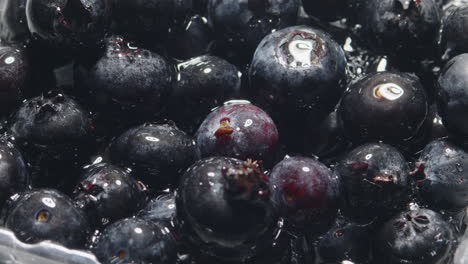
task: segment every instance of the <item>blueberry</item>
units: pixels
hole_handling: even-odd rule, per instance
[[[466,84],[468,84],[468,75],[465,70],[468,65],[468,54],[462,54],[455,57],[447,63],[441,72],[438,81],[438,89],[437,98],[440,114],[444,123],[448,130],[450,132],[462,138],[468,134],[468,122],[466,122],[465,117],[468,113],[468,90]]]
[[[250,83],[250,93],[254,101],[272,113],[275,121],[282,119],[286,124],[278,126],[289,128],[294,126],[296,133],[304,129],[304,125],[308,122],[307,115],[314,115],[315,119],[322,120],[332,111],[345,89],[345,78],[346,58],[342,49],[326,32],[305,26],[296,26],[277,31],[265,37],[259,45],[254,55],[249,73]]]
[[[103,264],[134,263],[148,264],[153,263],[169,264],[174,263],[177,257],[177,249],[175,240],[173,236],[163,225],[154,223],[138,218],[129,218],[117,222],[107,227],[100,236],[94,246],[93,252]]]
[[[342,261],[350,261],[356,263],[368,263],[370,258],[371,239],[372,237],[368,226],[360,225],[352,221],[342,217],[338,217],[331,228],[323,235],[319,238],[317,246],[319,255],[322,260],[327,263],[346,263]]]
[[[26,0],[7,0],[3,2],[2,10],[0,12],[0,40],[10,43],[11,42],[23,42],[28,38],[30,33],[28,28],[25,11],[26,7]]]
[[[454,7],[449,11],[444,12],[443,22],[440,34],[440,46],[443,60],[448,60],[452,58],[457,55],[468,52],[468,50],[466,47],[468,44],[468,38],[463,33],[468,25],[467,13],[468,15],[468,5],[465,3],[462,5]]]
[[[125,171],[113,165],[104,163],[98,163],[87,167],[73,193],[74,200],[79,206],[85,210],[89,217],[91,223],[100,226],[105,225],[130,216],[143,207],[146,201],[146,196],[145,187],[142,182],[138,182]]]
[[[277,226],[277,218],[274,210],[269,202],[269,198],[265,176],[257,163],[250,160],[245,162],[233,158],[219,157],[212,157],[198,161],[188,169],[182,178],[176,197],[177,213],[184,235],[197,251],[220,260],[238,261],[249,260],[263,250],[274,237],[273,229]]]
[[[0,101],[0,115],[9,115],[18,107],[25,96],[30,94],[29,82],[31,75],[31,70],[29,60],[24,49],[14,46],[1,46],[0,49],[0,94],[2,95]]]
[[[285,27],[293,25],[296,21],[298,12],[299,4],[299,0],[248,0],[244,1],[238,0],[208,0],[208,17],[219,39],[224,40],[231,49],[239,50],[241,55],[246,53],[248,58],[263,37],[270,33]]]
[[[13,231],[20,240],[27,243],[36,243],[45,240],[50,240],[72,248],[83,248],[87,240],[90,229],[85,215],[81,210],[74,207],[72,200],[60,192],[50,189],[41,189],[24,193],[15,201],[10,209],[8,217],[6,220],[5,227]]]
[[[226,104],[209,114],[200,126],[195,136],[198,147],[202,157],[217,156],[224,156],[242,159],[254,159],[264,161],[267,166],[274,160],[278,142],[278,131],[272,119],[261,109],[247,102],[234,101],[234,102]]]
[[[340,108],[340,115],[342,120],[345,133],[349,139],[356,143],[370,142],[381,140],[387,143],[398,144],[411,139],[416,135],[426,119],[428,112],[428,99],[426,93],[419,80],[415,75],[405,73],[389,72],[381,72],[368,75],[351,85],[349,89],[343,97]]]
[[[421,49],[427,49],[433,53],[436,43],[435,43],[440,24],[440,11],[438,5],[432,0],[423,1],[417,0],[368,0],[359,15],[370,39],[379,49],[387,52],[391,55],[417,56]]]
[[[173,225],[176,218],[176,209],[175,192],[170,192],[172,193],[163,194],[151,200],[144,209],[143,209],[138,213],[138,217],[155,222],[163,222],[167,225]]]
[[[146,123],[142,125],[131,129],[117,137],[109,147],[109,155],[112,162],[123,167],[131,168],[137,177],[154,189],[161,190],[171,185],[174,186],[178,182],[180,174],[196,160],[198,156],[194,140],[189,136],[179,129],[172,123],[166,124]]]
[[[463,210],[468,204],[468,199],[467,195],[468,189],[468,164],[466,160],[468,157],[468,153],[455,145],[445,140],[435,140],[428,144],[422,152],[416,164],[416,169],[414,172],[419,193],[424,201],[432,207],[439,209],[454,211]]]
[[[8,142],[0,141],[0,206],[8,199],[13,195],[20,192],[26,191],[31,183],[31,179],[25,162],[22,155],[12,144]]]
[[[441,215],[431,210],[415,208],[417,209],[407,210],[402,212],[386,223],[378,233],[374,246],[374,253],[377,263],[389,264],[397,263],[420,264],[440,264],[449,262],[449,255],[453,247],[454,235],[450,225],[444,221]]]
[[[76,82],[79,90],[85,90],[91,92],[87,99],[102,112],[106,113],[116,119],[115,115],[130,115],[129,119],[150,119],[152,114],[161,110],[165,102],[168,98],[172,90],[173,68],[169,62],[159,55],[148,50],[140,48],[118,36],[107,39],[106,52],[90,69],[82,68],[76,72]]]
[[[321,232],[323,227],[327,227],[334,218],[338,209],[340,194],[340,183],[337,176],[333,172],[320,162],[311,158],[301,157],[287,157],[273,168],[270,175],[270,190],[273,204],[277,207],[281,214],[286,219],[286,225],[295,230],[304,231],[308,233],[316,234]]]
[[[96,46],[102,39],[109,25],[109,8],[106,1],[100,0],[27,0],[26,5],[26,15],[28,27],[33,36],[45,41],[54,46],[76,49],[91,46]]]
[[[195,132],[204,119],[212,110],[227,100],[236,98],[239,93],[241,84],[241,74],[237,68],[225,60],[215,56],[203,55],[205,56],[196,57],[177,65],[178,71],[177,81],[174,85],[174,90],[168,108],[168,114],[177,124],[181,124],[186,131]]]
[[[411,188],[409,178],[409,169],[403,155],[391,146],[380,143],[370,143],[358,147],[351,151],[340,161],[336,164],[336,170],[341,178],[343,189],[344,213],[359,221],[364,221],[371,220],[375,218],[385,218],[402,209],[410,197]]]

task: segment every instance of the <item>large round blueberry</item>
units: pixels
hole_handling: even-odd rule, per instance
[[[435,140],[426,146],[417,162],[415,172],[419,194],[422,196],[423,201],[432,207],[453,211],[463,210],[468,204],[468,153],[451,143],[445,140]]]
[[[264,37],[270,33],[282,28],[293,25],[296,21],[298,13],[299,4],[299,0],[208,0],[208,17],[214,28],[216,33],[220,38],[228,43],[228,45],[248,54],[254,51],[255,48],[262,39]]]
[[[387,143],[403,143],[403,141],[411,139],[416,135],[426,119],[428,112],[428,99],[426,93],[419,80],[415,75],[403,73],[383,72],[368,75],[363,78],[352,85],[343,97],[340,108],[340,114],[343,124],[344,131],[348,138],[354,142],[359,143],[377,141],[381,140]]]
[[[364,26],[371,41],[377,45],[378,49],[384,50],[390,53],[390,55],[395,55],[416,56],[414,52],[421,48],[431,50],[433,53],[436,45],[437,34],[440,26],[440,13],[439,8],[433,0],[368,0],[363,7],[359,15]]]
[[[450,224],[444,221],[441,215],[428,209],[413,208],[402,212],[393,218],[384,225],[377,235],[377,238],[374,244],[374,255],[378,263],[389,264],[400,263],[423,264],[437,264],[448,263],[451,250],[454,246],[454,234]]]
[[[86,242],[89,234],[90,229],[85,214],[79,209],[75,207],[71,199],[63,194],[51,189],[41,189],[25,193],[15,201],[9,211],[9,214],[6,220],[5,227],[12,230],[20,240],[29,243],[36,243],[45,240],[50,240],[72,248],[82,248]]]
[[[93,247],[93,252],[103,264],[117,264],[132,263],[149,264],[153,263],[168,264],[176,263],[177,255],[177,249],[175,240],[172,233],[167,230],[164,225],[158,224],[137,218],[129,218],[117,222],[107,227],[100,236]]]
[[[279,135],[276,127],[272,119],[261,109],[247,102],[243,103],[235,102],[231,104],[226,104],[209,114],[200,126],[195,136],[198,147],[203,157],[216,156],[225,156],[243,159],[252,159],[265,161],[267,165],[273,161],[277,147]]]
[[[77,84],[79,89],[84,89],[90,92],[89,100],[92,101],[97,108],[112,115],[119,115],[124,114],[128,111],[151,117],[163,107],[172,90],[173,70],[171,64],[159,55],[151,51],[140,48],[120,37],[116,36],[108,39],[105,54],[88,70],[77,71],[76,78]],[[137,115],[133,115],[132,118],[141,118]]]
[[[399,211],[409,199],[410,192],[409,169],[403,155],[391,146],[380,143],[369,143],[356,148],[349,153],[340,161],[336,164],[336,170],[342,181],[343,191],[344,213],[353,217],[359,220],[364,220],[373,219],[379,217],[387,217],[393,213]]]
[[[187,170],[182,178],[176,198],[178,216],[188,240],[200,251],[209,256],[234,261],[248,260],[254,256],[274,238],[273,229],[277,221],[273,208],[269,202],[269,197],[264,175],[256,162],[249,161],[245,162],[232,158],[218,157],[211,157],[197,162]]]
[[[174,90],[169,105],[168,113],[170,117],[189,131],[195,132],[204,119],[213,109],[229,99],[234,99],[239,93],[241,85],[241,73],[236,67],[225,60],[215,56],[203,55],[183,62],[177,65],[178,71],[177,80],[174,84]]]
[[[129,216],[136,212],[143,207],[146,201],[146,196],[145,187],[142,182],[138,182],[125,171],[114,165],[103,163],[99,163],[85,168],[85,172],[82,175],[80,180],[73,193],[74,201],[81,208],[83,208],[88,215],[91,223],[101,226]]]
[[[338,178],[333,172],[324,165],[315,159],[302,157],[287,157],[273,168],[270,175],[270,190],[273,203],[284,217],[289,227],[303,231],[314,233],[320,233],[324,227],[327,227],[336,215],[338,208],[340,193],[340,186]]]
[[[295,26],[274,32],[263,39],[255,52],[249,72],[250,82],[250,91],[254,100],[267,109],[271,109],[274,114],[275,120],[277,115],[281,115],[291,123],[300,123],[305,124],[305,115],[312,114],[320,119],[324,118],[335,106],[345,89],[346,69],[346,60],[344,52],[340,46],[326,32],[305,26]]]
[[[175,185],[178,181],[179,177],[187,167],[191,165],[198,157],[195,142],[192,138],[176,127],[173,123],[165,124],[146,123],[140,126],[130,129],[117,138],[109,147],[109,152],[110,160],[115,164],[132,169],[136,177],[142,180],[152,188],[161,190],[165,188],[169,185]]]
[[[444,123],[449,131],[450,132],[461,137],[468,136],[468,122],[465,118],[468,113],[468,54],[462,54],[455,57],[447,63],[441,72],[438,81],[438,92],[437,96],[440,113]]]

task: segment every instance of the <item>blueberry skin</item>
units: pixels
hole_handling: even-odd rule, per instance
[[[32,148],[51,155],[58,160],[64,160],[73,156],[77,153],[87,149],[92,139],[93,127],[89,113],[74,100],[66,95],[53,92],[48,93],[25,101],[14,115],[11,121],[10,134],[23,148]]]
[[[230,99],[236,98],[239,93],[241,85],[241,74],[236,66],[219,57],[207,55],[203,55],[183,62],[177,65],[178,71],[177,82],[174,83],[174,88],[167,111],[170,118],[178,124],[183,126],[184,131],[195,132],[202,122],[205,117],[215,108]]]
[[[13,195],[20,192],[26,191],[29,187],[31,183],[31,178],[24,160],[22,154],[9,142],[0,141],[0,205]]]
[[[242,165],[242,161],[233,158],[221,157],[210,157],[198,161],[189,168],[183,176],[180,183],[176,198],[177,215],[180,222],[181,229],[187,240],[200,252],[217,260],[238,261],[248,260],[257,255],[269,246],[269,241],[273,242],[275,234],[271,229],[276,226],[277,217],[274,209],[268,201],[263,199],[248,198],[244,200],[234,200],[226,189],[228,183],[224,175],[227,169]]]
[[[307,26],[296,26],[283,29],[270,34],[262,40],[255,53],[249,70],[250,90],[254,102],[258,102],[261,106],[280,114],[291,113],[287,118],[297,120],[296,116],[311,114],[317,115],[322,119],[329,114],[338,101],[345,89],[346,69],[346,58],[343,50],[327,33]]]
[[[227,42],[229,46],[244,53],[250,54],[265,36],[274,31],[289,26],[294,25],[297,19],[299,4],[299,0],[209,0],[207,9],[208,11],[208,18],[219,38]]]
[[[428,209],[416,209],[404,211],[387,222],[378,233],[374,246],[374,255],[378,263],[389,264],[399,263],[420,264],[440,264],[449,262],[450,253],[453,247],[454,235],[450,224],[444,221],[441,215]]]
[[[24,97],[30,93],[29,83],[31,75],[31,69],[29,60],[24,49],[14,46],[1,46],[0,49],[0,73],[0,94],[2,95],[0,98],[0,115],[10,115],[20,104]]]
[[[138,217],[147,220],[151,221],[156,222],[166,223],[167,226],[173,225],[174,221],[176,220],[176,216],[177,212],[176,210],[175,191],[170,193],[161,195],[153,199],[138,213]]]
[[[109,147],[109,156],[112,163],[132,169],[137,178],[141,179],[144,183],[157,190],[161,190],[170,186],[175,186],[184,170],[197,160],[198,156],[197,150],[195,142],[192,138],[176,127],[173,123],[165,124],[146,123],[142,125],[131,129],[117,137]]]
[[[465,36],[464,32],[468,24],[467,13],[468,15],[468,7],[465,2],[463,5],[453,7],[448,10],[444,12],[443,21],[440,34],[440,43],[439,43],[443,60],[448,60],[460,54],[468,52],[467,46],[468,44],[468,37]]]
[[[26,0],[5,0],[0,13],[0,39],[8,43],[17,42],[23,42],[28,38],[30,33],[28,28],[25,11],[26,7]]]
[[[468,122],[464,119],[468,113],[468,72],[466,69],[468,66],[468,54],[462,54],[455,57],[446,64],[439,75],[437,89],[437,100],[441,117],[449,132],[461,137],[468,135]]]
[[[92,250],[102,264],[133,263],[149,264],[154,263],[168,264],[175,263],[177,256],[177,250],[176,243],[173,236],[170,232],[166,231],[164,225],[153,223],[149,221],[137,218],[128,218],[117,222],[107,227],[99,237]]]
[[[343,189],[343,212],[347,215],[358,221],[367,221],[376,218],[385,218],[400,210],[410,198],[410,194],[411,188],[409,180],[409,169],[403,155],[391,146],[380,143],[370,143],[359,146],[350,152],[341,160],[335,165],[336,171],[341,178]]]
[[[40,189],[27,192],[21,195],[13,204],[9,211],[9,214],[6,220],[5,227],[13,231],[20,240],[27,243],[36,243],[45,240],[50,240],[71,248],[83,248],[87,240],[90,230],[85,214],[79,209],[74,206],[73,202],[70,198],[59,192],[51,189]]]
[[[346,260],[356,263],[369,263],[371,243],[372,236],[368,226],[358,224],[352,221],[342,217],[338,217],[332,227],[323,235],[318,239],[317,247],[320,258],[327,263],[341,263]]]
[[[73,193],[74,202],[87,213],[91,223],[99,227],[123,218],[128,217],[143,207],[147,199],[147,193],[144,185],[133,178],[124,170],[114,165],[103,163],[98,163],[85,168],[85,172],[82,175],[80,180]]]
[[[392,143],[397,144],[413,138],[418,132],[424,123],[428,114],[428,99],[426,93],[417,76],[405,73],[389,72],[379,72],[367,75],[363,78],[351,85],[342,100],[340,108],[340,115],[345,133],[348,138],[355,143],[362,143],[382,140],[386,143]]]
[[[89,91],[90,94],[88,99],[93,102],[100,111],[108,112],[112,115],[123,113],[124,114],[129,111],[144,115],[148,115],[160,111],[171,93],[172,89],[172,84],[174,71],[172,65],[161,56],[148,50],[140,48],[118,36],[115,36],[108,39],[106,43],[106,52],[93,66],[88,69],[77,70],[75,77],[78,86],[82,89]],[[140,118],[134,113],[131,118]]]
[[[67,47],[73,49],[91,46],[96,46],[102,39],[109,25],[109,8],[106,0],[27,0],[26,5],[26,15],[28,27],[33,36],[45,41],[49,43],[53,46]]]
[[[440,24],[440,11],[438,5],[432,0],[423,1],[415,0],[408,1],[400,0],[368,0],[359,15],[371,41],[376,44],[378,49],[390,52],[395,55],[402,54],[417,56],[417,49],[435,47],[435,43]]]
[[[328,226],[337,213],[341,191],[338,177],[326,166],[315,159],[303,157],[287,157],[273,168],[270,174],[270,189],[272,202],[286,220],[286,225],[295,230],[303,231],[314,234],[318,233]]]
[[[428,144],[422,152],[417,164],[417,168],[420,172],[421,179],[417,181],[418,191],[423,201],[432,207],[439,209],[454,211],[459,211],[468,206],[468,198],[466,194],[468,191],[468,153],[455,145],[445,140],[435,140]]]
[[[217,156],[224,156],[241,159],[263,160],[266,166],[270,165],[275,157],[279,137],[277,129],[272,119],[261,109],[249,103],[235,103],[231,104],[227,104],[217,109],[208,115],[200,126],[195,136],[196,141],[202,157]]]

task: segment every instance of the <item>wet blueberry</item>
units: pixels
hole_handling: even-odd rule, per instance
[[[438,81],[438,92],[437,97],[440,114],[445,125],[450,132],[462,138],[468,134],[468,123],[465,118],[468,113],[468,91],[467,87],[468,81],[468,72],[465,70],[468,65],[468,54],[462,54],[455,57],[447,63],[441,72]]]
[[[12,144],[8,142],[0,141],[0,205],[1,205],[14,194],[25,191],[28,189],[31,183],[31,179],[25,162],[21,154]]]
[[[253,101],[258,103],[268,111],[278,123],[280,130],[284,138],[297,138],[304,129],[305,125],[309,121],[307,116],[312,115],[314,120],[322,120],[333,110],[345,89],[345,78],[346,58],[342,49],[326,32],[305,26],[296,26],[277,31],[265,37],[259,45],[253,58],[249,73],[250,83],[249,91]],[[288,133],[284,132],[294,128],[294,132]]]
[[[400,213],[385,224],[377,235],[374,245],[374,255],[378,263],[389,264],[399,263],[418,264],[440,264],[449,262],[449,254],[453,247],[454,235],[450,225],[444,221],[441,215],[433,211],[426,209],[414,208]]]
[[[428,101],[426,93],[419,80],[415,75],[405,73],[383,72],[368,75],[351,85],[349,89],[343,97],[340,108],[340,115],[342,120],[345,133],[349,139],[355,143],[369,142],[382,140],[386,143],[391,143],[398,144],[411,139],[416,135],[426,119],[428,112]]]
[[[9,211],[8,217],[6,220],[5,227],[12,230],[19,239],[27,243],[36,243],[45,240],[50,240],[72,248],[83,248],[87,240],[90,229],[85,214],[79,209],[74,206],[72,200],[63,194],[57,191],[49,189],[41,189],[24,193],[15,201]]]
[[[226,41],[230,49],[234,49],[240,51],[240,56],[245,56],[249,57],[263,37],[270,33],[285,27],[293,25],[296,21],[298,13],[299,4],[299,0],[248,0],[244,1],[238,0],[208,0],[208,18],[212,24],[219,39]]]
[[[377,49],[386,51],[390,55],[417,56],[420,49],[425,49],[434,52],[436,44],[437,35],[440,24],[440,10],[436,3],[432,0],[369,0],[363,6],[362,11],[359,15],[368,35],[367,36],[377,47]]]
[[[91,224],[99,226],[105,225],[130,216],[143,207],[146,201],[147,197],[145,186],[140,182],[138,182],[125,171],[114,165],[103,163],[99,163],[85,168],[85,172],[82,175],[79,183],[75,188],[73,195],[75,203],[87,213]]]
[[[161,109],[171,92],[173,76],[173,69],[170,63],[158,54],[138,47],[119,36],[108,38],[105,53],[90,69],[83,68],[79,68],[76,73],[77,91],[87,90],[90,94],[87,98],[89,102],[98,109],[114,118],[122,119],[125,115],[130,115],[127,121],[146,119],[150,118]]]
[[[18,107],[25,96],[30,94],[29,90],[31,71],[29,60],[24,49],[14,46],[0,46],[0,115],[9,115]]]
[[[239,93],[241,85],[241,74],[237,68],[225,60],[215,56],[203,55],[205,56],[196,57],[177,65],[178,70],[177,81],[174,85],[174,90],[168,108],[168,115],[178,124],[180,124],[185,131],[189,131],[194,133],[203,121],[203,120],[212,110],[220,105],[227,100],[236,98]]]
[[[419,193],[425,203],[431,206],[431,208],[442,209],[452,211],[459,211],[468,206],[468,153],[455,145],[445,140],[435,140],[428,144],[422,152],[416,164],[416,168],[414,175]]]
[[[334,218],[338,209],[340,194],[340,184],[337,176],[329,169],[324,165],[315,159],[302,157],[286,157],[283,161],[279,162],[272,170],[270,176],[270,190],[273,204],[280,212],[286,221],[286,226],[292,229],[314,234],[323,232],[323,228],[328,226]]]
[[[261,109],[245,101],[232,101],[217,109],[208,115],[199,128],[195,136],[198,147],[202,157],[217,156],[224,156],[242,159],[253,159],[265,161],[265,165],[271,165],[275,156],[277,148],[279,135],[276,127],[272,119]]]
[[[267,247],[269,242],[273,240],[275,234],[274,230],[277,224],[277,220],[274,209],[269,202],[268,188],[265,176],[256,162],[250,161],[243,162],[234,158],[212,157],[197,162],[187,170],[182,178],[176,198],[178,218],[181,222],[185,236],[197,251],[220,260],[238,261],[249,260]]]
[[[132,169],[135,176],[154,189],[161,190],[171,185],[174,186],[178,182],[180,175],[198,158],[195,142],[192,138],[176,127],[173,123],[169,122],[168,124],[147,123],[129,130],[118,137],[114,141],[109,147],[109,156],[111,161],[115,164]]]
[[[92,250],[99,260],[104,264],[116,264],[133,263],[148,264],[155,263],[168,264],[175,263],[177,256],[177,249],[175,240],[172,234],[163,225],[137,218],[129,218],[117,222],[107,227],[99,237]]]
[[[391,146],[380,143],[370,143],[358,147],[351,151],[340,161],[336,164],[336,170],[341,178],[344,193],[343,198],[344,205],[343,210],[345,214],[350,216],[357,220],[362,221],[372,220],[375,218],[385,218],[400,210],[410,198],[410,192],[409,169],[405,159],[401,153]]]

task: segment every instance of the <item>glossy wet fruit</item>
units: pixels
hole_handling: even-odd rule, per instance
[[[146,188],[143,183],[139,182],[124,170],[114,165],[103,163],[87,166],[80,180],[73,193],[74,200],[78,207],[82,208],[88,214],[91,224],[98,226],[102,226],[130,216],[143,207],[147,199]]]
[[[9,142],[0,141],[0,204],[3,204],[8,199],[15,194],[25,191],[30,187],[31,182],[31,178],[26,164],[21,153]]]
[[[440,35],[440,47],[443,60],[448,60],[452,58],[457,55],[468,52],[468,49],[466,49],[466,45],[468,42],[468,38],[462,33],[468,25],[468,20],[465,15],[468,14],[468,7],[465,2],[465,5],[461,4],[455,7],[449,12],[444,12],[443,22]]]
[[[202,157],[219,156],[223,156],[232,157],[240,159],[252,159],[264,161],[266,165],[270,165],[275,157],[279,138],[278,132],[274,122],[263,110],[247,102],[237,101],[231,101],[215,110],[209,114],[200,126],[195,136],[196,141]]]
[[[368,75],[351,85],[349,89],[345,94],[342,100],[340,108],[340,116],[343,123],[343,128],[346,135],[349,139],[355,143],[362,143],[382,140],[386,143],[391,143],[398,144],[410,140],[416,135],[426,119],[428,112],[428,99],[425,91],[420,82],[418,77],[412,74],[391,72],[382,72]]]
[[[438,264],[447,263],[449,256],[454,245],[454,234],[449,223],[444,221],[441,215],[433,211],[426,209],[416,208],[404,211],[393,218],[384,225],[377,235],[377,238],[374,245],[375,250],[374,255],[379,263],[389,264],[398,263],[421,264]]]
[[[273,240],[274,234],[273,230],[276,225],[275,211],[269,202],[268,187],[266,183],[266,178],[257,163],[252,161],[243,162],[234,158],[218,157],[212,157],[198,161],[188,169],[182,178],[177,195],[177,214],[182,225],[186,238],[197,250],[205,255],[221,260],[240,261],[250,259],[266,248]]]
[[[391,146],[380,143],[369,143],[356,148],[343,157],[343,159],[336,164],[336,171],[341,178],[343,190],[343,209],[344,213],[359,221],[367,222],[376,218],[385,218],[402,209],[409,200],[411,187],[410,188],[409,169],[405,159],[401,153]]]
[[[291,137],[297,137],[304,128],[311,114],[314,120],[320,120],[325,118],[334,108],[345,89],[345,75],[346,59],[343,50],[328,34],[320,30],[305,26],[295,26],[276,31],[265,37],[259,45],[253,57],[249,72],[250,86],[249,92],[253,102],[266,109],[277,122],[285,123],[278,126],[285,127],[279,131],[291,129],[292,126],[295,130]]]
[[[212,24],[219,39],[226,41],[229,47],[236,49],[244,53],[251,54],[263,38],[270,33],[288,26],[294,25],[297,19],[299,4],[299,0],[274,0],[270,1],[256,0],[241,1],[239,0],[208,0],[208,18]]]
[[[468,90],[466,85],[468,82],[468,75],[465,70],[468,63],[468,54],[461,54],[449,61],[442,70],[438,80],[438,92],[437,96],[440,114],[445,125],[450,132],[461,137],[468,135],[468,123],[464,118],[468,111]]]
[[[197,153],[195,141],[189,136],[182,131],[178,129],[174,123],[170,122],[168,124],[146,123],[140,126],[130,129],[115,139],[109,147],[109,157],[112,162],[123,167],[131,169],[136,178],[140,179],[154,189],[161,190],[177,183],[184,170],[197,160]]]
[[[468,204],[468,199],[467,195],[468,189],[468,153],[459,147],[446,140],[442,139],[433,141],[426,146],[416,164],[416,168],[413,174],[422,200],[432,208],[453,211],[463,210]]]
[[[315,234],[323,232],[322,230],[328,226],[334,218],[338,209],[340,194],[340,183],[338,177],[327,167],[315,159],[303,157],[287,157],[279,163],[271,170],[269,182],[272,202],[286,221],[286,227],[303,232]]]
[[[174,237],[169,231],[165,229],[164,225],[154,223],[138,218],[129,218],[114,223],[105,229],[98,239],[93,248],[94,253],[103,264],[126,263],[139,263],[144,264],[157,263],[166,264],[175,263],[177,256],[176,243]]]
[[[83,248],[88,238],[90,230],[85,214],[79,209],[75,207],[71,199],[65,195],[57,191],[50,189],[41,189],[24,193],[15,201],[9,210],[9,214],[5,223],[5,227],[13,231],[19,239],[27,243],[36,243],[46,240],[50,240],[72,248]]]

